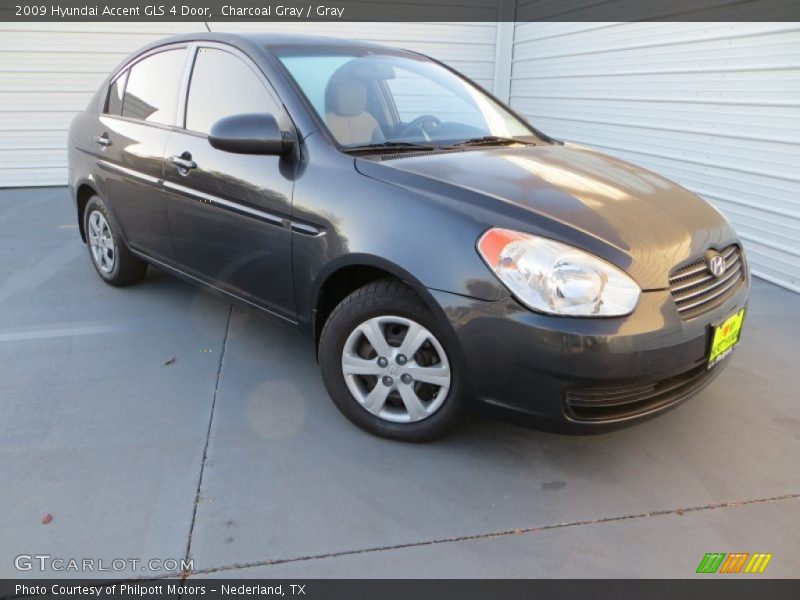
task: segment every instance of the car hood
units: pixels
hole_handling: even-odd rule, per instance
[[[553,237],[593,252],[627,271],[644,290],[667,288],[669,272],[681,262],[701,256],[708,247],[720,248],[737,240],[736,234],[720,212],[691,192],[652,172],[619,159],[583,147],[567,145],[511,146],[412,156],[401,155],[380,161],[359,160],[356,167],[364,174],[418,190],[436,190],[436,195],[467,202],[481,209],[481,219],[487,225],[508,226]],[[491,213],[497,214],[498,219],[491,223]]]

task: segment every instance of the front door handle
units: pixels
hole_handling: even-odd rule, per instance
[[[197,168],[197,163],[191,160],[191,154],[185,152],[181,155],[173,155],[168,158],[169,162],[177,167],[180,173],[184,175],[188,174],[189,170]]]
[[[108,138],[106,133],[93,137],[93,141],[103,147],[107,147],[111,146],[113,142]]]

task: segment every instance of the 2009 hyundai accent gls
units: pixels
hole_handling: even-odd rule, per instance
[[[443,434],[467,407],[558,431],[589,432],[657,414],[695,393],[719,373],[738,340],[749,290],[749,276],[739,239],[720,212],[685,189],[649,171],[592,150],[553,140],[451,68],[417,53],[339,40],[258,35],[194,34],[157,42],[124,60],[72,124],[69,141],[70,179],[82,236],[98,274],[111,285],[129,285],[143,278],[149,263],[301,327],[313,336],[325,385],[340,411],[360,427],[382,436],[419,442]]]

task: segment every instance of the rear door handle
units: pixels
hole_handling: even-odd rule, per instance
[[[177,167],[182,174],[187,174],[189,170],[197,168],[197,163],[191,160],[191,155],[187,152],[179,156],[177,155],[170,156],[168,159],[169,162]]]
[[[106,147],[111,146],[113,142],[107,137],[107,133],[102,135],[94,136],[93,141],[101,146]]]

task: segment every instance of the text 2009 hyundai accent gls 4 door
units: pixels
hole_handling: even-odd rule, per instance
[[[695,393],[720,372],[739,339],[749,288],[749,275],[739,239],[722,214],[690,192],[656,174],[592,150],[558,142],[541,133],[474,84],[442,64],[412,52],[338,40],[257,35],[199,34],[161,40],[126,59],[112,74],[72,125],[69,144],[70,176],[81,231],[98,274],[111,285],[130,285],[143,277],[149,263],[301,327],[313,337],[325,386],[341,412],[360,427],[384,437],[420,441],[443,434],[469,408],[558,431],[588,432],[657,414]]]

